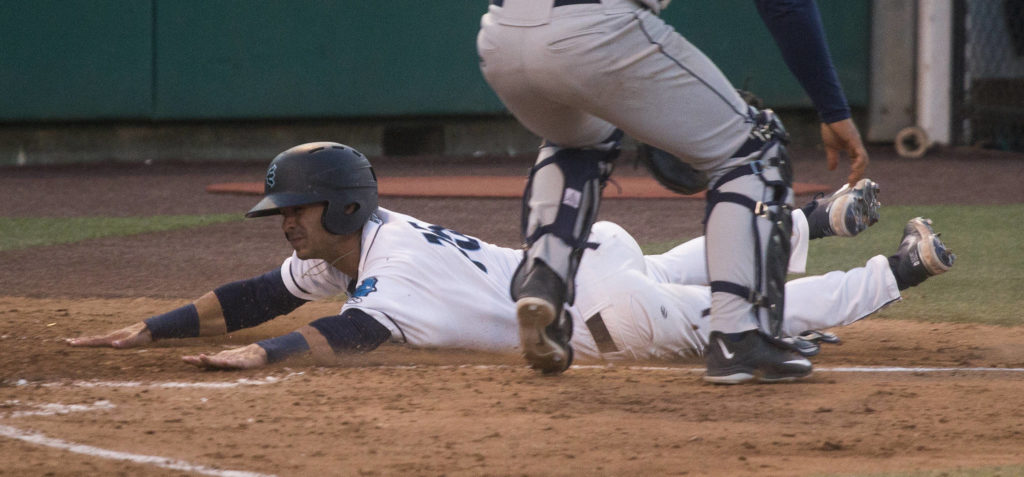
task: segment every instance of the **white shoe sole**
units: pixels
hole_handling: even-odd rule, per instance
[[[756,381],[764,383],[774,383],[791,382],[803,379],[808,377],[813,373],[810,369],[806,374],[795,376],[789,376],[773,378],[749,373],[737,373],[725,376],[703,376],[704,381],[715,384],[744,384]]]
[[[846,184],[833,194],[835,198],[829,206],[829,219],[830,225],[835,235],[849,237],[857,235],[872,224],[869,211],[874,201],[874,189],[878,185],[867,179],[861,179],[851,191]],[[857,230],[848,230],[846,222],[847,213],[850,207],[855,208]],[[842,213],[833,214],[832,211],[841,211]]]
[[[555,320],[556,311],[554,306],[544,299],[532,297],[523,297],[517,301],[517,317],[519,325],[519,333],[523,356],[532,367],[545,373],[557,373],[563,371],[568,358],[566,350],[553,340],[549,339],[543,330]]]
[[[742,384],[750,382],[754,380],[755,376],[749,373],[734,373],[734,374],[723,376],[710,376],[706,375],[703,377],[704,381],[715,384]]]
[[[934,276],[948,271],[950,267],[945,264],[939,259],[934,246],[935,235],[926,220],[918,216],[910,221],[921,238],[918,243],[918,253],[923,264],[930,275]]]

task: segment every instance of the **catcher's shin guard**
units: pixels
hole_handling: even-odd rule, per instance
[[[531,172],[524,194],[522,232],[527,251],[512,283],[511,294],[516,299],[524,278],[530,274],[536,262],[544,262],[565,284],[566,292],[562,301],[573,303],[573,280],[591,228],[597,217],[602,189],[612,172],[613,164],[619,153],[619,145],[622,135],[620,130],[604,142],[589,148],[563,148],[547,143],[543,144],[537,161]]]
[[[571,338],[571,320],[563,311],[564,304],[574,301],[574,278],[592,226],[597,215],[601,191],[612,170],[612,164],[618,153],[621,134],[617,132],[604,143],[589,149],[565,149],[547,143],[542,146],[538,160],[531,173],[524,196],[523,227],[524,240],[527,247],[524,258],[514,274],[510,288],[511,295],[516,304],[520,339],[523,355],[533,368],[548,374],[558,374],[570,366],[573,355],[569,342]]]
[[[756,125],[747,143],[737,151],[736,156],[751,156],[752,162],[732,169],[717,180],[708,194],[705,225],[718,204],[725,202],[741,205],[752,212],[751,229],[753,233],[753,275],[748,283],[737,283],[711,278],[711,292],[724,292],[742,297],[756,307],[755,311],[760,326],[769,336],[780,337],[785,303],[785,284],[791,247],[790,238],[792,231],[792,175],[785,145],[788,138],[780,122],[770,109],[756,114]],[[743,190],[722,190],[724,185],[732,181],[753,174],[761,180],[759,185],[746,186]]]

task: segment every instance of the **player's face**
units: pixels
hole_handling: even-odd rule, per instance
[[[330,234],[322,225],[321,218],[325,206],[321,203],[301,206],[281,208],[281,212],[283,217],[282,228],[287,239],[300,259],[313,259],[334,260],[339,254],[343,246],[342,236]]]

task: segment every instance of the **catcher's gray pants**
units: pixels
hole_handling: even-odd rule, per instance
[[[664,150],[706,172],[713,183],[726,172],[757,157],[733,157],[753,128],[748,108],[729,81],[705,55],[654,14],[631,0],[605,0],[601,3],[557,6],[546,0],[505,0],[502,7],[492,5],[483,17],[477,43],[483,75],[506,106],[527,129],[564,149],[594,147],[610,136],[617,127],[634,138]],[[755,270],[748,250],[765,249],[756,247],[749,212],[719,211],[705,231],[709,245],[708,260],[712,280],[725,280],[753,287]],[[759,326],[752,304],[739,296],[717,293],[711,317],[713,329],[736,333]],[[531,216],[557,207],[563,193],[555,182],[542,179],[534,182]],[[763,195],[764,186],[757,177],[730,182],[730,187],[754,198]],[[543,183],[552,183],[551,191],[543,192]],[[555,270],[565,277],[569,270]]]

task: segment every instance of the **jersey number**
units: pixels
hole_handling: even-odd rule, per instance
[[[438,225],[425,224],[409,221],[409,224],[415,228],[423,231],[422,234],[426,239],[430,243],[442,246],[446,244],[452,246],[479,269],[487,274],[487,269],[484,264],[471,258],[466,251],[475,251],[480,249],[479,241],[473,238]]]

